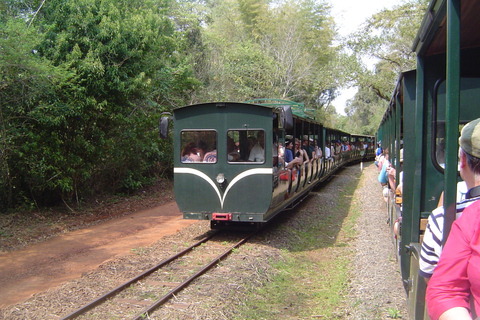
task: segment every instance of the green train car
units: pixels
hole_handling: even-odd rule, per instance
[[[300,104],[288,101],[262,99],[245,103],[231,102],[216,102],[193,105],[178,108],[173,111],[174,136],[174,188],[176,201],[185,219],[211,220],[211,228],[219,228],[237,226],[258,226],[268,221],[278,213],[302,200],[312,188],[329,177],[342,166],[351,162],[373,160],[374,154],[374,136],[353,135],[324,127]],[[285,146],[289,142],[302,144],[309,154],[309,160],[292,168],[287,165]],[[166,135],[169,115],[161,119],[161,132]],[[345,150],[337,152],[331,148],[331,144],[342,145]],[[326,152],[325,148],[329,148],[330,152]]]
[[[468,0],[457,1],[449,0],[432,0],[412,48],[417,54],[417,70],[407,71],[400,75],[389,106],[384,116],[376,136],[382,143],[382,147],[389,152],[390,161],[396,169],[396,182],[401,178],[399,173],[403,171],[403,194],[391,190],[387,204],[387,213],[391,228],[406,294],[410,319],[429,319],[425,306],[426,281],[419,275],[419,263],[422,239],[430,213],[438,206],[443,204],[445,208],[455,208],[457,184],[460,178],[458,174],[458,139],[462,127],[470,121],[480,117],[480,45],[479,30],[480,1]],[[452,225],[447,223],[444,228],[446,235]],[[443,190],[444,199],[442,204],[439,198]]]

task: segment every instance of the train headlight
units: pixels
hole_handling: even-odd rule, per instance
[[[217,183],[221,185],[225,182],[225,175],[223,173],[219,173],[216,178]]]

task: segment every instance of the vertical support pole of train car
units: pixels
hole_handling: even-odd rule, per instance
[[[396,165],[395,164],[395,135],[394,137],[395,131],[396,115],[393,107],[391,106],[390,105],[389,110],[389,111],[391,115],[388,121],[388,126],[389,126],[388,130],[388,134],[389,154],[389,160],[392,166]]]
[[[425,64],[423,57],[417,56],[417,68],[415,88],[415,100],[412,107],[405,110],[405,117],[414,120],[409,122],[404,133],[406,140],[404,146],[405,151],[404,155],[405,159],[404,172],[404,198],[402,220],[400,260],[402,277],[404,283],[408,283],[410,274],[410,262],[411,258],[409,248],[411,242],[415,243],[419,242],[420,215],[422,208],[422,187],[424,183],[422,178],[423,174],[423,163],[422,159],[417,158],[422,152],[424,145],[424,115],[426,95],[425,92]]]
[[[403,107],[400,95],[402,95],[401,94],[400,90],[396,95],[395,99],[396,103],[395,102],[396,110],[396,137],[397,137],[396,141],[398,141],[396,148],[396,160],[397,158],[396,167],[396,185],[400,184],[399,178],[401,170],[400,156],[401,142],[403,138],[401,134],[402,130],[401,131],[402,119],[402,111]],[[403,76],[401,81],[403,82]]]
[[[446,97],[447,101],[446,112],[446,141],[446,147],[445,158],[446,162],[444,180],[445,178],[444,208],[447,208],[444,229],[444,241],[446,240],[451,228],[451,222],[453,222],[455,213],[457,173],[458,153],[458,135],[460,88],[460,0],[447,0],[447,50],[446,73]],[[449,220],[448,216],[452,217]]]

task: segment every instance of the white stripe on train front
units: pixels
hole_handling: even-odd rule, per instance
[[[220,201],[221,207],[223,210],[224,201],[230,189],[239,181],[248,176],[262,174],[266,174],[270,175],[274,172],[272,168],[260,168],[250,169],[243,172],[239,174],[235,177],[229,183],[227,188],[222,198],[220,190],[214,180],[201,171],[196,169],[190,168],[182,168],[174,167],[174,173],[182,174],[180,173],[188,174],[192,174],[197,176],[203,179],[210,184],[217,194]]]

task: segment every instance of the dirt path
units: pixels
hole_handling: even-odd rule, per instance
[[[30,246],[23,249],[11,252],[0,253],[0,308],[25,301],[34,294],[45,291],[73,279],[78,278],[83,274],[96,268],[104,262],[117,257],[130,254],[132,249],[151,245],[164,236],[173,234],[179,230],[196,222],[195,220],[183,220],[175,201],[152,209],[141,211],[97,225],[52,238],[42,243]]]

